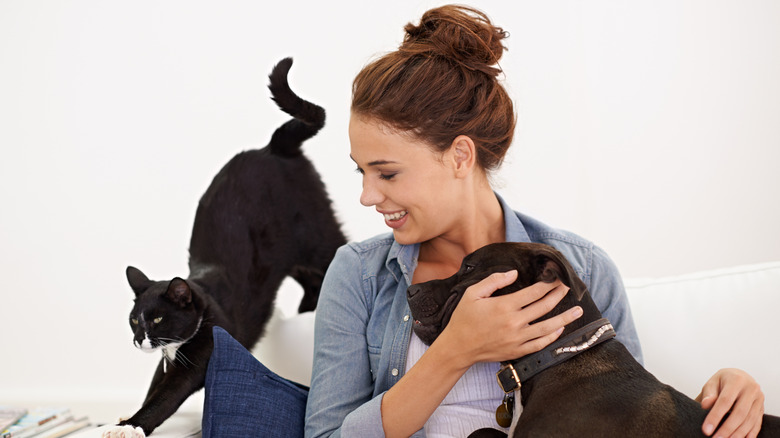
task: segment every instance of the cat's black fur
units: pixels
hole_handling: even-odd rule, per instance
[[[219,172],[201,199],[196,213],[190,244],[189,277],[154,282],[134,267],[127,267],[127,278],[137,298],[129,319],[136,345],[145,349],[168,347],[168,352],[157,368],[144,403],[137,413],[119,424],[141,428],[148,435],[179,408],[190,395],[203,387],[208,362],[213,348],[212,327],[218,324],[249,350],[259,340],[270,317],[278,288],[285,277],[292,276],[305,290],[298,311],[310,311],[315,308],[323,275],[337,248],[346,242],[319,174],[300,150],[301,143],[315,135],[324,125],[325,113],[322,108],[300,98],[290,90],[286,77],[293,60],[286,58],[272,70],[269,85],[273,98],[281,109],[294,117],[276,130],[268,146],[236,154]]]

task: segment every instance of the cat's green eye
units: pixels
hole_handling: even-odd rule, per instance
[[[161,317],[156,317],[158,318],[154,318],[153,323],[158,324],[162,321],[163,318]]]
[[[131,322],[133,325],[138,325],[138,319],[134,318],[133,319],[132,317]]]

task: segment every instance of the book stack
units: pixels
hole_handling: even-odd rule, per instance
[[[59,438],[90,426],[89,420],[85,417],[76,418],[68,408],[37,408],[31,409],[0,406],[0,438]]]

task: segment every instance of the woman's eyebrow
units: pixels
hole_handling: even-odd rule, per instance
[[[368,166],[373,166],[391,164],[397,164],[397,162],[396,161],[388,160],[376,160],[368,163],[367,162]],[[350,154],[350,158],[353,162],[357,163],[355,159]]]

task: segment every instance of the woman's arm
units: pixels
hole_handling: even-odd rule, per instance
[[[581,309],[577,308],[565,313],[533,325],[528,324],[547,313],[565,296],[568,288],[560,283],[538,283],[515,293],[497,297],[489,297],[493,292],[514,282],[517,271],[492,275],[468,289],[456,308],[448,325],[427,351],[400,381],[386,392],[382,401],[381,408],[384,432],[386,437],[407,437],[423,427],[425,423],[466,370],[476,362],[486,362],[499,361],[508,357],[518,357],[540,350],[555,340],[561,333],[564,326],[581,315]]]
[[[365,428],[365,436],[381,435],[381,418],[379,410],[379,400],[372,401],[373,386],[366,334],[366,329],[370,315],[370,307],[362,286],[361,262],[358,254],[348,247],[342,247],[337,253],[329,268],[322,285],[315,321],[314,359],[311,386],[307,402],[305,437],[340,436],[342,425],[349,414]]]

